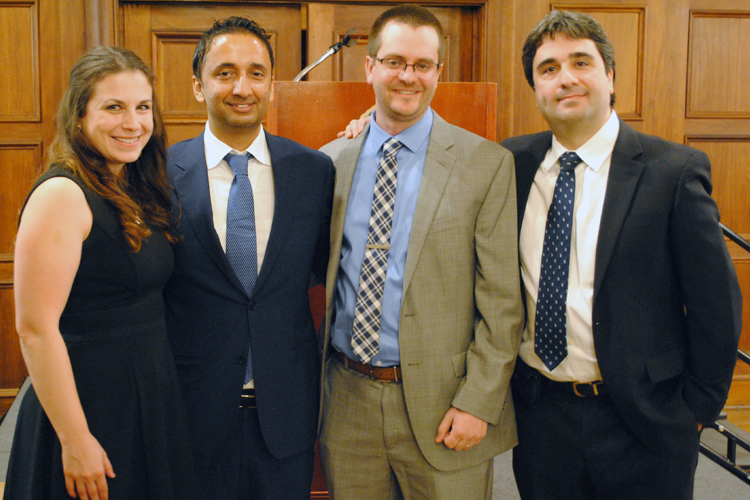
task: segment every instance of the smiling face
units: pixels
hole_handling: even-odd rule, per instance
[[[252,34],[231,34],[219,35],[213,40],[206,55],[201,79],[193,78],[193,89],[197,101],[206,103],[211,132],[221,141],[239,151],[246,149],[258,135],[262,121],[266,115],[271,97],[272,67],[269,54],[263,42]]]
[[[123,72],[107,76],[98,83],[86,107],[86,112],[80,123],[81,129],[90,143],[105,159],[112,173],[119,174],[124,164],[135,162],[150,139],[154,125],[152,107],[153,90],[146,76],[140,72]]]
[[[395,135],[418,121],[425,113],[432,100],[442,68],[442,65],[428,74],[415,73],[411,64],[419,62],[438,63],[438,35],[434,27],[422,26],[415,29],[408,25],[391,20],[383,29],[381,33],[382,44],[375,59],[368,55],[365,67],[368,81],[373,87],[376,98],[376,121],[380,127],[391,135]],[[411,65],[404,70],[394,73],[385,68],[379,60],[383,58],[397,58]]]
[[[611,113],[610,97],[614,91],[612,70],[607,72],[603,61],[593,41],[589,39],[571,39],[563,35],[559,35],[552,39],[545,35],[543,43],[538,47],[533,62],[533,79],[537,105],[555,135],[566,148],[577,149],[591,137],[605,124]]]

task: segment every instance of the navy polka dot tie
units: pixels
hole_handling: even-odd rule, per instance
[[[251,297],[257,278],[257,248],[253,193],[251,183],[248,176],[248,161],[253,156],[248,153],[236,155],[230,153],[226,155],[225,159],[234,173],[235,177],[230,188],[227,210],[226,249],[227,257],[232,267],[248,297]],[[253,377],[251,349],[248,349],[244,383],[247,384]]]
[[[566,322],[566,308],[571,240],[575,194],[575,175],[574,168],[582,161],[575,152],[565,152],[559,159],[561,170],[555,185],[554,196],[547,217],[541,265],[535,324],[535,352],[550,371],[554,370],[567,355]]]

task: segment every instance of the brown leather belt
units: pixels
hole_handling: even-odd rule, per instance
[[[255,396],[255,389],[243,389],[242,394],[240,399],[240,403],[239,407],[247,409],[255,409],[257,408]]]
[[[342,363],[346,369],[352,369],[369,377],[373,380],[381,382],[402,382],[402,375],[400,366],[384,367],[378,367],[352,360],[342,353],[334,350],[334,355],[338,361]]]

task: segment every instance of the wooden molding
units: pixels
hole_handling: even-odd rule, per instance
[[[19,389],[0,389],[0,398],[15,397],[18,395]]]

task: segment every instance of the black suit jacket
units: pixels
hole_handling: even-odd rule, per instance
[[[327,265],[334,176],[333,164],[327,156],[286,139],[266,134],[272,162],[275,202],[272,227],[264,259],[252,296],[247,296],[231,267],[213,225],[203,137],[198,137],[173,145],[168,152],[168,171],[182,210],[177,228],[183,239],[175,248],[175,271],[164,291],[168,332],[186,402],[196,457],[196,470],[211,465],[231,439],[237,439],[241,422],[239,406],[249,342],[251,342],[258,414],[263,438],[272,455],[278,458],[291,456],[313,446],[317,436],[320,360],[308,297],[311,274],[324,283]]]
[[[692,440],[683,439],[687,433],[696,431],[697,423],[709,423],[717,417],[725,401],[731,381],[741,329],[741,293],[719,224],[719,212],[711,196],[710,163],[704,152],[637,132],[620,120],[620,131],[614,148],[597,243],[593,303],[593,332],[595,349],[602,376],[613,401],[634,434],[657,453],[679,455]],[[503,144],[514,153],[517,174],[519,229],[536,171],[551,145],[552,132],[507,139]]]

